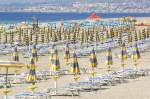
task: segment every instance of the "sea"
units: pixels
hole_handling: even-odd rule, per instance
[[[13,24],[21,22],[32,22],[32,18],[35,17],[40,21],[38,22],[48,22],[59,21],[74,20],[82,20],[87,18],[91,13],[55,13],[39,12],[0,12],[0,24]],[[150,17],[150,13],[98,13],[96,14],[102,18],[113,18],[124,17],[128,16],[139,17]]]

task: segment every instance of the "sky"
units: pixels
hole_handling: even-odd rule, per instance
[[[73,1],[77,1],[75,0],[0,0],[0,3],[6,4],[7,3],[32,3],[45,2],[47,1],[52,2],[60,2]]]

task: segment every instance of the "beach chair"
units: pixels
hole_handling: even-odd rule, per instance
[[[124,71],[114,71],[101,75],[98,74],[94,77],[92,77],[86,78],[86,80],[95,82],[99,82],[103,85],[114,85],[118,83],[123,82],[125,79],[124,80],[125,76],[129,75],[128,76],[130,75],[128,74],[134,74],[132,70],[132,73],[131,70],[126,70]]]
[[[47,94],[38,92],[22,92],[24,93],[20,93],[13,96],[15,99],[51,99],[51,96]]]
[[[15,75],[13,75],[7,78],[10,80],[11,80],[11,84],[24,84],[26,82],[25,79],[25,75],[19,75],[21,74],[17,75],[13,76]]]
[[[103,85],[101,86],[114,85],[115,83],[115,81],[112,76],[104,75],[106,76],[102,75],[104,76],[97,76],[88,78],[87,80],[93,82],[99,82],[99,83]]]
[[[97,82],[86,81],[84,82],[80,82],[70,83],[66,85],[65,86],[65,87],[78,90],[78,91],[85,92],[96,91],[100,89],[101,88],[101,84]]]
[[[50,73],[51,75],[50,70],[39,70],[41,71],[36,71],[37,77],[38,75],[38,80],[45,80],[49,79]]]
[[[1,88],[5,88],[3,87],[7,86],[9,89],[12,85],[10,80],[8,80],[7,85],[4,84],[6,84],[6,83],[4,79],[0,79],[0,82]]]
[[[0,88],[4,88],[4,82],[1,82],[0,80]]]
[[[126,68],[124,69],[116,72],[114,73],[118,74],[124,78],[135,78],[141,76],[148,75],[148,70],[144,69],[136,69],[130,68]]]
[[[74,88],[62,87],[60,88],[48,88],[45,90],[43,90],[43,92],[50,95],[51,96],[79,96],[79,94],[78,90]],[[56,92],[57,90],[57,94]]]

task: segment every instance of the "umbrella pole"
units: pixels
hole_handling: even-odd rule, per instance
[[[6,71],[5,80],[5,90],[7,90],[7,86],[8,76],[7,78],[8,74],[8,67],[6,67]],[[5,94],[4,99],[7,99],[7,93],[3,93]]]
[[[32,94],[34,94],[34,89],[35,91],[34,87],[32,90],[31,88]],[[36,85],[35,84],[35,82],[32,82],[32,86]]]
[[[97,40],[96,43],[95,48],[96,54],[97,52]]]
[[[5,88],[7,88],[7,83],[8,79],[7,81],[8,77],[7,78],[8,74],[8,68],[6,66],[6,71],[5,82]]]
[[[125,66],[124,60],[121,60],[121,65],[123,70],[124,70],[124,66]]]
[[[94,82],[94,78],[95,74],[94,68],[92,68],[92,79],[93,77],[92,84]]]
[[[57,86],[57,81],[59,77],[59,75],[55,75],[54,78],[54,84],[55,90],[54,95],[57,95],[57,88],[58,84]]]
[[[109,74],[110,70],[110,65],[108,65],[107,67],[107,71]]]
[[[122,61],[121,59],[121,64],[123,72],[123,81],[124,79],[124,75],[125,77],[124,70],[125,64],[123,59]]]
[[[93,85],[94,81],[95,71],[93,67],[92,69],[92,81],[91,81]],[[92,87],[94,86],[91,86],[91,91],[94,89]]]
[[[74,77],[74,82],[77,83],[77,75],[75,73],[74,75],[73,79]]]
[[[136,58],[134,61],[134,64],[136,71],[138,70],[137,66],[138,64]],[[137,77],[137,72],[135,73],[135,77]]]
[[[55,85],[55,95],[57,95],[57,78],[55,78],[54,87]]]
[[[65,64],[67,67],[68,65],[69,59],[67,57]]]
[[[19,70],[16,69],[15,72],[15,81],[17,81],[17,75],[19,71]]]
[[[136,59],[134,60],[134,64],[136,71],[138,69],[137,66],[138,64]]]
[[[7,99],[7,94],[5,94],[4,99]]]
[[[74,77],[74,83],[78,84],[77,83],[78,78],[76,73],[75,72],[73,79]],[[76,88],[76,92],[79,94],[78,88],[77,90]]]

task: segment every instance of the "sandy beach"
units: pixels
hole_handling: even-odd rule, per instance
[[[150,82],[149,76],[145,76],[147,77],[139,77],[141,78],[127,80],[128,82],[115,85],[116,86],[110,86],[104,87],[105,89],[100,90],[96,92],[85,92],[81,93],[81,96],[77,97],[52,97],[52,99],[89,99],[93,98],[98,99],[121,99],[119,98],[126,99],[149,99],[150,95],[149,93],[150,89],[150,87],[148,86]],[[102,74],[106,73],[106,66],[104,60],[105,62],[105,53],[98,53],[97,56],[99,65],[98,66],[97,72],[98,74]],[[139,62],[140,63],[139,68],[143,68],[150,69],[149,65],[150,63],[149,58],[150,60],[150,54],[149,52],[150,50],[146,51],[148,52],[142,53],[142,57]],[[44,56],[42,57],[41,57],[39,62],[38,65],[38,69],[51,69],[47,66],[49,61],[49,56]],[[17,93],[23,92],[28,90],[27,86],[29,86],[29,84],[24,84],[26,85],[20,85],[16,87],[12,87],[12,91],[11,95]],[[38,89],[39,91],[45,89],[43,88],[53,87],[53,79],[48,80],[37,84],[39,87]],[[72,76],[62,76],[58,81],[58,83],[59,87],[60,87],[70,82],[73,82],[73,80]],[[119,59],[115,57],[113,57],[114,64],[112,65],[113,70],[117,70],[121,69]],[[78,59],[80,66],[80,67],[87,66],[87,68],[90,68],[86,65],[88,65],[88,58],[82,58]],[[126,66],[132,67],[133,66],[134,68],[132,60],[129,58],[126,62]],[[78,81],[84,81],[84,78],[90,76],[86,74],[84,74],[80,76],[80,80]],[[11,56],[0,56],[6,59]],[[63,58],[61,54],[60,56],[60,60],[64,59]],[[63,64],[63,60],[59,63]],[[23,58],[21,61],[24,62],[25,62]],[[65,65],[61,65],[62,68]],[[2,96],[0,99],[3,99]],[[25,70],[23,69],[22,69],[23,71]]]
[[[62,96],[60,97],[56,96],[52,96],[52,99],[96,99],[150,99],[150,93],[149,95],[150,89],[150,85],[149,87],[150,80],[150,76],[144,76],[134,79],[127,79],[126,82],[121,83],[114,86],[102,86],[102,89],[97,91],[91,92],[81,92],[81,95],[78,97],[66,97]],[[97,55],[98,65],[96,70],[97,74],[104,74],[108,71],[106,71],[107,66],[105,63],[106,57],[106,53],[104,50],[103,52],[97,53]],[[141,53],[141,58],[138,62],[139,64],[138,68],[146,69],[150,69],[150,49],[148,49],[143,53]],[[46,56],[41,56],[40,55],[39,60],[37,63],[37,70],[46,70],[50,69],[49,64],[50,59],[49,61],[50,56],[48,55],[44,55]],[[26,84],[20,85],[22,84],[18,85],[12,85],[14,86],[10,89],[13,91],[9,94],[11,96],[17,93],[28,91],[27,85],[28,86],[31,84]],[[37,91],[40,91],[45,89],[46,88],[53,87],[54,81],[53,79],[48,79],[50,80],[42,81],[39,83],[37,83],[38,87]],[[73,76],[71,75],[65,75],[67,76],[62,76],[58,81],[58,87],[61,87],[68,83],[73,82]],[[112,70],[114,71],[121,70],[121,63],[119,58],[115,56],[113,52],[119,49],[117,48],[112,50],[113,56],[113,60],[114,64],[112,66]],[[89,65],[88,67],[89,61],[89,57],[84,57],[86,58],[78,58],[79,65],[80,67],[84,67],[90,69]],[[59,53],[60,63],[61,68],[65,67],[66,68],[70,68],[65,66],[65,62],[63,58],[64,52],[57,52]],[[125,67],[129,67],[134,68],[133,64],[134,64],[133,60],[129,57],[125,63],[126,64]],[[20,52],[20,62],[25,63],[25,64],[29,63],[29,58],[23,58],[22,54]],[[150,18],[138,18],[139,23],[140,22],[144,22],[149,25],[150,21],[149,20]],[[12,56],[10,55],[2,55],[0,56],[2,60],[12,60]],[[89,77],[89,74],[81,74],[80,77],[79,81],[84,81],[85,77]],[[27,69],[25,67],[20,70],[23,72],[27,71]],[[0,98],[1,99],[3,99],[3,95],[1,93]],[[4,68],[3,70],[2,68],[0,72],[4,72]],[[15,71],[13,69],[9,71],[11,72]],[[140,21],[144,19],[145,21]]]

